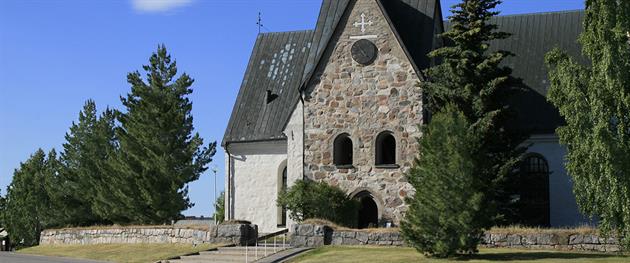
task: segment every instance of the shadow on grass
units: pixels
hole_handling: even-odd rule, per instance
[[[510,252],[488,253],[461,256],[461,257],[455,259],[459,261],[477,260],[496,261],[518,261],[522,260],[524,261],[552,259],[598,259],[626,257],[626,255],[620,254],[587,253],[581,253],[557,251],[543,252],[539,251],[525,252]],[[627,260],[630,260],[629,256]]]

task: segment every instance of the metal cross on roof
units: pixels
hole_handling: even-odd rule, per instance
[[[356,22],[355,21],[354,26],[357,27],[361,26],[361,32],[364,33],[365,31],[365,26],[368,26],[373,24],[373,22],[371,21],[367,21],[366,23],[365,19],[366,15],[363,13],[361,15],[361,22]]]

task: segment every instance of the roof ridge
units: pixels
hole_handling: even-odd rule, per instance
[[[492,17],[496,19],[501,18],[517,17],[534,16],[541,15],[562,14],[570,14],[583,12],[586,10],[582,9],[572,9],[574,10],[569,10],[551,11],[547,11],[535,12],[518,14],[500,15],[498,15],[494,17]],[[446,19],[447,20],[443,20],[443,23],[450,23],[450,20]]]
[[[310,32],[314,31],[314,29],[304,29],[300,30],[294,30],[282,31],[264,32],[259,33],[259,35],[270,35],[274,34],[291,33],[307,32],[311,31]]]
[[[568,13],[572,13],[583,12],[586,10],[582,9],[574,9],[573,10],[569,10],[549,11],[534,12],[528,13],[514,14],[504,15],[499,15],[495,17],[505,17],[520,16],[539,15],[553,14]]]

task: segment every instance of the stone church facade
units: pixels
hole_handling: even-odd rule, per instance
[[[443,44],[438,36],[449,25],[443,22],[439,0],[324,0],[315,30],[259,34],[222,143],[226,153],[226,216],[230,219],[248,220],[258,225],[262,232],[270,232],[289,227],[293,222],[276,203],[278,192],[300,180],[322,181],[339,187],[363,204],[358,216],[359,227],[398,225],[407,209],[404,199],[415,192],[404,175],[411,167],[418,150],[416,138],[422,136],[419,126],[426,121],[422,90],[417,85],[424,79],[420,72],[433,64],[426,54]],[[535,105],[546,92],[546,78],[527,71],[530,66],[514,64],[515,75],[521,74],[530,89],[512,103],[524,117],[514,121],[516,126],[530,132],[530,152],[525,163],[535,186],[524,190],[522,197],[532,201],[532,221],[546,226],[564,226],[582,224],[584,220],[578,211],[571,190],[571,182],[563,167],[564,148],[559,145],[553,130],[561,123],[556,110],[548,104],[541,107]],[[567,19],[581,19],[581,13],[566,13],[497,17],[497,24],[515,26],[537,20],[549,22],[550,27],[541,30],[555,30],[553,25],[562,23]],[[541,40],[540,50],[553,48],[551,44],[572,45],[559,37],[556,42],[553,37]],[[538,59],[525,58],[534,65],[545,67]],[[536,56],[543,51],[526,51],[524,55]],[[514,47],[514,43],[498,43],[497,45]],[[549,121],[549,113],[557,118]]]

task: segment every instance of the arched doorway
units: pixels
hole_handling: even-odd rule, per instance
[[[355,195],[354,199],[358,201],[360,204],[358,212],[357,225],[359,229],[371,227],[378,227],[379,214],[378,213],[378,206],[370,192],[364,191]]]
[[[549,183],[549,168],[547,160],[541,155],[537,154],[530,154],[524,159],[521,167],[520,194],[520,213],[523,225],[530,226],[548,227],[550,224],[550,206]]]

